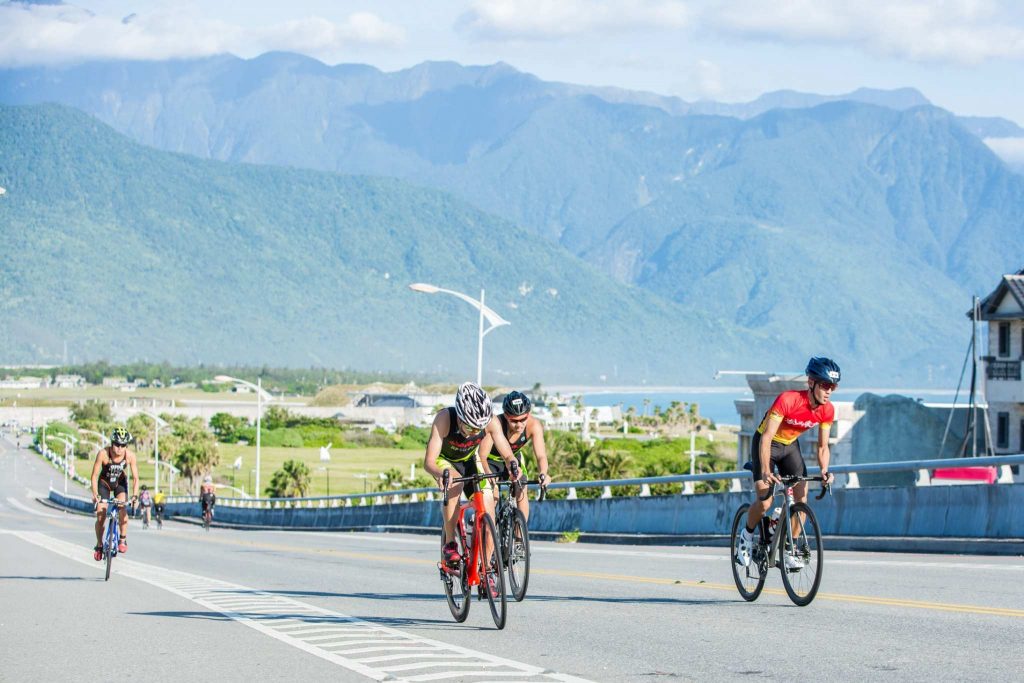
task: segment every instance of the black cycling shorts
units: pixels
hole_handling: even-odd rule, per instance
[[[442,457],[438,458],[437,464],[442,470],[447,466],[455,470],[460,477],[469,476],[480,473],[478,454],[474,453],[473,457],[463,461],[452,462],[447,460]],[[462,482],[464,487],[463,491],[467,498],[473,495],[478,489],[478,484],[475,482]],[[482,480],[479,490],[487,490],[487,480]]]
[[[100,499],[106,501],[110,496],[113,489],[115,497],[123,493],[127,499],[127,478],[120,478],[117,482],[114,488],[112,489],[110,483],[105,479],[101,479],[98,483],[97,491]]]
[[[802,457],[799,442],[795,441],[789,444],[784,444],[774,441],[771,444],[770,462],[772,467],[781,476],[807,476],[806,465]],[[763,479],[764,474],[761,470],[759,453],[762,434],[755,432],[751,445],[751,458],[753,475],[755,482]]]
[[[499,474],[497,481],[509,481],[510,475],[506,462],[502,459],[495,460],[488,458],[488,465],[492,473]],[[520,473],[523,478],[527,476],[525,467],[521,453],[516,453],[515,456],[520,468]]]

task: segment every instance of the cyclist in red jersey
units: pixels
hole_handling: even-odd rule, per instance
[[[751,444],[751,462],[755,485],[755,498],[749,509],[746,526],[738,539],[735,561],[744,567],[749,564],[757,525],[771,504],[771,500],[761,500],[775,483],[780,483],[780,476],[806,476],[806,468],[797,439],[802,433],[818,424],[819,428],[817,455],[823,483],[830,483],[834,477],[828,472],[830,457],[828,442],[829,433],[834,417],[834,407],[830,400],[831,395],[841,379],[840,367],[829,358],[815,357],[810,360],[805,371],[808,379],[808,389],[804,391],[785,391],[778,396],[758,427]],[[796,501],[807,502],[807,482],[800,482],[793,488]],[[786,553],[786,569],[799,569],[802,563],[799,558]],[[777,467],[779,475],[773,472]]]

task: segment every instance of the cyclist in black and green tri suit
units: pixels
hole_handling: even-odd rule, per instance
[[[518,464],[497,420],[494,416],[489,397],[476,383],[466,382],[460,386],[456,396],[455,406],[441,410],[434,418],[424,460],[424,469],[441,484],[443,469],[454,469],[460,477],[489,471],[481,460],[479,449],[485,436],[489,437],[498,452],[518,478]],[[457,562],[460,558],[455,538],[456,515],[463,489],[468,497],[477,491],[477,486],[471,482],[450,484],[444,510],[444,536],[443,559],[448,563]],[[484,495],[484,503],[489,515],[494,516],[494,498],[490,495]],[[487,494],[488,479],[480,483],[480,490]]]
[[[528,478],[526,465],[522,457],[521,449],[532,442],[539,470],[538,480],[545,489],[549,481],[543,424],[531,414],[532,404],[528,396],[518,391],[511,391],[505,397],[502,404],[502,414],[498,416],[503,432],[520,467],[520,474],[517,478],[524,482]],[[501,481],[510,479],[510,472],[504,460],[491,452],[493,443],[489,435],[485,435],[479,451],[486,457],[490,471],[498,473]],[[529,502],[525,486],[521,486],[516,499],[518,508],[523,512],[525,519],[529,520]],[[500,494],[499,487],[493,487],[496,501]]]

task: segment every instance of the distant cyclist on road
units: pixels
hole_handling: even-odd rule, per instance
[[[481,459],[480,446],[485,437],[489,436],[495,448],[507,464],[515,479],[520,479],[519,466],[498,421],[494,416],[489,397],[479,385],[468,381],[459,387],[454,406],[441,410],[434,418],[424,460],[424,469],[441,485],[443,469],[454,469],[458,477],[489,472]],[[455,536],[456,518],[463,489],[468,497],[476,492],[477,486],[471,482],[451,484],[444,509],[444,535],[443,560],[455,564],[460,558]],[[494,498],[487,494],[488,480],[483,480],[479,486],[484,495],[484,503],[488,514],[494,517]]]
[[[211,475],[206,475],[200,489],[200,498],[204,520],[208,510],[212,521],[216,498],[215,491]]]
[[[823,483],[831,483],[833,476],[828,471],[830,456],[828,441],[830,428],[834,420],[834,406],[830,401],[830,396],[842,378],[840,368],[833,360],[823,357],[815,357],[810,359],[805,371],[808,383],[807,391],[785,391],[780,394],[762,420],[752,440],[751,449],[752,470],[755,483],[755,498],[749,509],[746,528],[741,532],[734,561],[743,566],[749,565],[757,525],[772,503],[771,499],[764,501],[760,500],[780,479],[772,470],[777,467],[780,476],[806,476],[807,472],[797,439],[806,430],[819,426],[817,456]],[[794,488],[794,498],[802,503],[807,501],[807,482],[800,482]],[[802,569],[802,560],[786,552],[786,569]]]
[[[162,528],[162,524],[165,507],[166,495],[161,491],[157,491],[153,497],[153,505],[156,522],[159,530]]]
[[[147,485],[142,485],[139,497],[139,505],[140,511],[143,521],[144,528],[148,528],[150,521],[151,509],[153,501],[152,496],[149,491]]]
[[[512,391],[505,396],[502,406],[502,413],[498,418],[502,430],[519,465],[520,473],[519,479],[524,483],[528,476],[521,452],[522,448],[532,441],[539,470],[538,480],[545,489],[548,482],[548,465],[544,440],[544,430],[541,422],[531,414],[532,403],[528,396],[518,391]],[[485,435],[480,447],[481,454],[487,458],[487,464],[492,472],[500,474],[500,481],[510,480],[509,469],[503,459],[492,454],[493,439],[489,435]],[[528,522],[529,516],[529,503],[525,485],[521,486],[517,498],[517,504]],[[498,487],[494,487],[495,500],[500,496]]]
[[[135,453],[128,448],[133,439],[132,435],[123,427],[115,427],[110,436],[111,445],[99,451],[94,462],[91,479],[91,488],[93,501],[96,506],[96,520],[95,524],[96,542],[94,549],[94,560],[99,561],[103,560],[102,539],[107,508],[107,501],[112,493],[122,503],[126,501],[127,493],[127,468],[130,468],[133,488],[132,502],[137,501],[139,492],[139,480]],[[121,507],[119,511],[120,532],[119,553],[127,553],[127,533],[128,515],[126,507]]]

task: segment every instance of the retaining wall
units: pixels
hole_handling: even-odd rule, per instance
[[[1024,539],[1024,484],[839,489],[821,501],[810,501],[825,535],[831,536],[934,537],[990,539]],[[556,532],[577,530],[595,534],[727,535],[737,506],[752,499],[750,492],[682,496],[630,497],[599,499],[532,501],[530,530]],[[215,521],[230,525],[314,529],[353,529],[384,526],[440,528],[441,520],[437,501],[366,506],[284,509],[239,508],[217,505]],[[200,517],[200,503],[168,503],[166,514]],[[84,511],[92,511],[92,503],[78,498],[67,498],[55,491],[49,492],[53,502]]]

